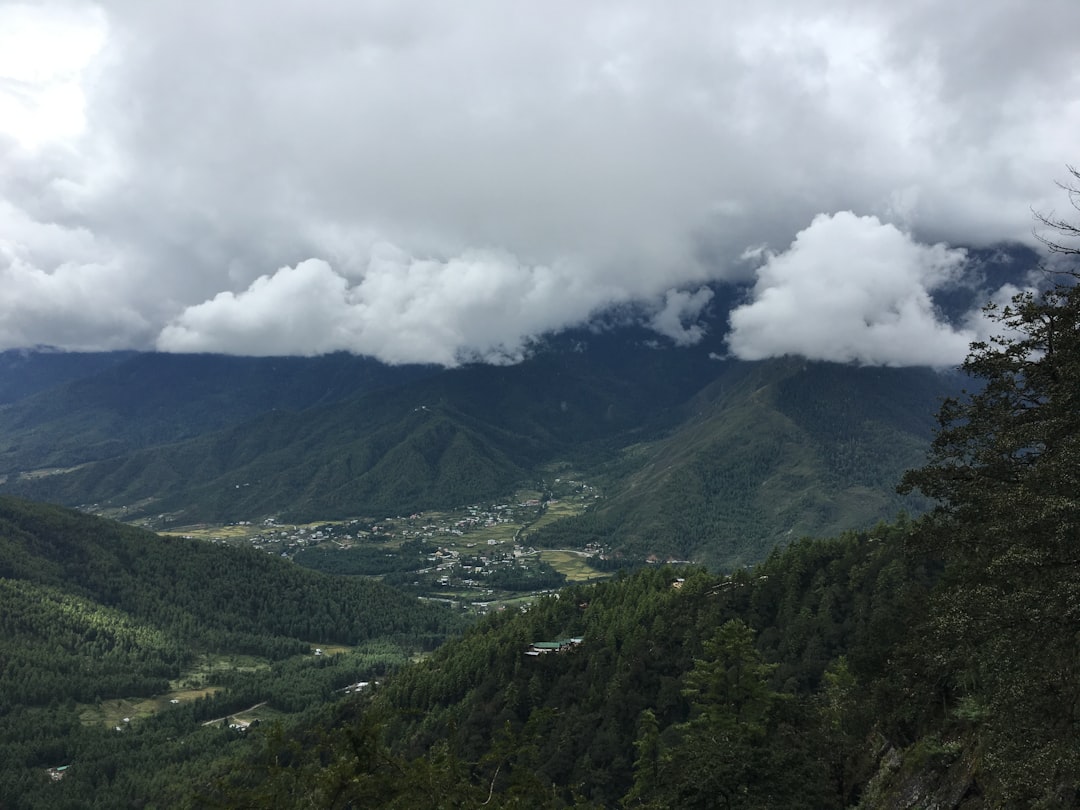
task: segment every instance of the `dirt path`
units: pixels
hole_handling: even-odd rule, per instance
[[[205,721],[202,725],[207,726],[214,724],[243,713],[249,712],[266,705],[268,701],[263,701],[248,708],[237,711],[224,716]]]

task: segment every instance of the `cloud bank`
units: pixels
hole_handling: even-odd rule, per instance
[[[1010,239],[1031,243],[1031,211],[1060,207],[1053,183],[1075,157],[1080,120],[1080,3],[992,0],[960,9],[928,1],[770,0],[758,4],[615,2],[510,5],[492,0],[465,3],[230,2],[105,0],[96,3],[0,6],[0,348],[45,343],[73,349],[129,347],[248,353],[364,352],[391,362],[513,361],[538,334],[588,319],[606,306],[638,301],[647,325],[681,346],[701,339],[709,282],[730,279],[754,284],[754,299],[732,321],[731,351],[748,355],[801,349],[781,336],[793,326],[784,299],[805,298],[799,333],[821,353],[863,362],[952,362],[964,333],[938,324],[921,293],[935,289],[938,261],[911,245],[983,245]],[[826,257],[854,256],[868,245],[885,252],[853,279]],[[770,258],[757,270],[739,257],[764,244]]]
[[[377,246],[355,285],[323,260],[312,259],[259,278],[241,293],[222,292],[211,300],[188,308],[161,333],[157,346],[164,351],[197,352],[230,350],[249,355],[318,354],[341,350],[376,356],[390,363],[431,362],[451,366],[465,360],[512,362],[522,359],[529,336],[587,320],[596,301],[613,301],[626,296],[624,290],[595,289],[595,279],[568,266],[524,266],[509,254],[473,251],[447,261],[419,260],[388,244]],[[682,328],[677,316],[664,326],[678,342],[692,342],[693,334]],[[681,314],[689,301],[677,306]]]

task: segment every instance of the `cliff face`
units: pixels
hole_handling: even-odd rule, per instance
[[[967,810],[978,810],[985,807],[977,779],[979,757],[970,740],[951,740],[942,742],[935,734],[902,751],[880,737],[877,770],[868,783],[858,806],[862,810]]]

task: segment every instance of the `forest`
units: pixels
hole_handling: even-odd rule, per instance
[[[190,800],[197,776],[234,746],[248,745],[235,730],[202,727],[203,722],[264,702],[283,720],[340,697],[348,685],[376,679],[462,629],[465,619],[440,607],[419,602],[375,581],[326,576],[261,552],[157,535],[143,530],[48,505],[0,497],[0,789],[1,807],[85,807],[88,795],[105,808],[171,794],[170,806]],[[103,722],[118,707],[150,707],[128,721]],[[63,782],[50,780],[47,769],[67,766]],[[312,655],[318,645],[336,645],[335,655]]]

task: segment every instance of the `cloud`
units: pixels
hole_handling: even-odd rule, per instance
[[[958,329],[940,319],[933,306],[930,292],[955,280],[965,267],[966,251],[919,243],[896,227],[869,216],[859,217],[850,212],[817,216],[783,253],[769,255],[758,271],[751,302],[731,311],[728,347],[737,358],[752,360],[794,354],[814,359],[875,365],[907,366],[914,365],[947,366],[961,363],[977,333],[969,329]]]
[[[123,348],[149,340],[157,327],[146,317],[154,308],[139,291],[143,277],[118,261],[113,251],[84,229],[37,222],[0,199],[0,221],[6,225],[0,234],[0,344],[4,348],[42,345],[98,350]]]
[[[544,332],[586,320],[595,301],[626,297],[621,291],[596,289],[594,280],[569,266],[527,266],[505,253],[473,251],[446,261],[415,258],[387,243],[374,248],[370,261],[355,283],[325,261],[314,258],[257,279],[242,293],[225,292],[187,309],[162,331],[157,344],[160,350],[184,352],[225,352],[255,355],[318,354],[341,350],[375,356],[390,363],[431,362],[452,366],[464,360],[512,362],[522,359],[530,339]]]
[[[1080,130],[1080,54],[1071,35],[1080,25],[1080,3],[1046,0],[1037,7],[999,0],[953,9],[929,1],[771,0],[754,4],[681,3],[677,12],[652,2],[526,5],[509,10],[503,2],[299,3],[104,0],[94,3],[19,6],[25,41],[77,43],[79,48],[29,49],[16,61],[2,48],[20,112],[50,109],[33,140],[0,129],[0,230],[21,270],[7,269],[5,292],[24,309],[0,308],[0,348],[41,341],[67,346],[203,346],[225,351],[313,352],[335,345],[389,359],[514,358],[535,334],[588,318],[606,306],[635,300],[656,329],[679,341],[695,337],[694,291],[717,279],[753,279],[747,249],[786,246],[818,213],[851,210],[874,216],[924,244],[983,245],[1007,238],[1031,242],[1031,211],[1061,207],[1053,182],[1075,158],[1075,132]],[[276,334],[272,295],[287,288],[300,326]],[[50,229],[69,235],[51,244],[34,236]],[[87,313],[63,303],[87,296]]]
[[[104,15],[97,8],[71,8],[10,4],[0,7],[0,135],[14,139],[21,147],[32,150],[49,141],[77,136],[85,127],[85,98],[79,76],[104,44],[106,33]]]
[[[706,332],[704,326],[695,322],[701,315],[713,297],[713,291],[705,286],[692,293],[678,290],[669,290],[664,297],[663,308],[650,319],[649,326],[656,331],[668,337],[678,346],[689,346],[700,342]]]

